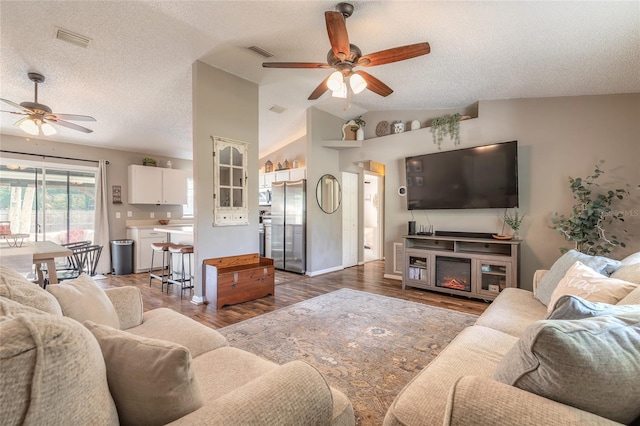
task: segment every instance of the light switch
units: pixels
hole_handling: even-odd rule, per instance
[[[153,218],[155,217],[155,213],[153,212],[150,213],[150,218],[154,219]]]
[[[167,218],[171,218],[171,212],[167,212],[166,215]]]
[[[130,218],[133,216],[132,211],[127,211],[127,217]]]
[[[115,219],[119,219],[121,218],[121,214],[120,212],[116,212],[115,217],[117,218]]]

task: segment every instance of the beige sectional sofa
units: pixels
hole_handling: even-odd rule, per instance
[[[498,381],[494,377],[501,361],[518,343],[520,339],[534,323],[541,324],[547,313],[547,307],[536,298],[539,283],[547,271],[540,270],[534,275],[533,291],[513,288],[505,288],[473,325],[464,330],[423,370],[398,394],[388,411],[384,421],[384,426],[409,425],[506,425],[541,425],[576,426],[621,424],[611,420]],[[617,391],[621,398],[636,398],[633,402],[640,413],[639,386],[631,390],[621,384]],[[640,304],[640,285],[625,297],[619,304]],[[640,337],[640,316],[635,314],[635,325],[631,325],[631,332]],[[635,355],[635,381],[639,382],[639,354],[636,350]],[[567,394],[584,391],[579,386],[566,390]],[[633,267],[635,279],[638,280],[640,263]],[[636,255],[628,262],[640,262],[640,258]],[[603,394],[602,398],[612,398]]]
[[[136,287],[113,288],[104,291],[115,311],[121,330],[89,322],[82,322],[63,316],[75,308],[85,312],[74,311],[77,320],[91,314],[92,307],[58,304],[65,296],[52,294],[26,281],[22,283],[17,273],[0,266],[0,370],[2,378],[0,389],[0,409],[4,424],[161,424],[166,423],[192,425],[202,424],[229,425],[252,424],[293,425],[353,425],[355,421],[352,406],[343,393],[330,387],[315,368],[301,361],[295,361],[281,366],[244,351],[228,346],[226,339],[218,332],[169,309],[161,308],[143,312],[141,294]],[[183,376],[180,386],[168,386],[162,381],[169,376]],[[175,359],[176,366],[166,367],[168,359]]]

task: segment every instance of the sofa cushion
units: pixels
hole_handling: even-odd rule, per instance
[[[613,304],[617,303],[637,287],[637,285],[626,281],[606,277],[594,271],[580,262],[578,260],[567,272],[552,294],[548,308],[549,314],[553,309],[554,305],[560,296],[570,294],[578,296],[589,301]]]
[[[531,325],[513,348],[507,353],[499,364],[494,375],[496,380],[571,406],[626,424],[640,415],[640,379],[640,312],[621,314],[617,316],[604,316],[574,320],[542,320]]]
[[[635,312],[640,313],[640,305],[614,305],[605,303],[591,302],[573,295],[562,295],[555,304],[553,311],[549,313],[546,319],[555,320],[576,320],[586,318],[601,316],[613,316],[624,313]]]
[[[619,305],[640,304],[640,286],[639,286],[617,303]]]
[[[611,278],[614,278],[623,280],[637,284],[640,284],[640,263],[623,266],[612,274],[611,273]]]
[[[504,332],[516,337],[521,336],[525,329],[533,322],[544,318],[547,312],[546,307],[539,300],[535,299],[532,292],[527,290],[515,288],[505,288],[477,320],[475,324],[487,327]]]
[[[573,250],[569,250],[554,263],[550,269],[540,280],[537,286],[535,297],[542,302],[545,306],[549,305],[552,293],[560,281],[575,262],[579,261],[597,272],[604,274],[609,275],[621,266],[620,262],[609,258],[598,256],[592,256]]]
[[[180,344],[186,347],[190,352],[193,358],[196,358],[202,354],[215,349],[228,345],[226,338],[215,330],[197,322],[171,309],[165,308],[158,308],[144,313],[143,318],[143,322],[139,326],[128,329],[127,331],[138,336],[164,340]]]
[[[116,328],[120,328],[120,322],[116,311],[112,303],[103,290],[90,276],[82,273],[78,278],[47,286],[47,291],[51,293],[58,301],[62,309],[63,314],[82,323],[87,320],[106,325]]]
[[[105,366],[98,343],[88,330],[74,320],[49,314],[19,314],[0,318],[0,334],[2,342],[0,346],[0,411],[2,415],[2,424],[81,425],[118,425],[118,416],[108,388]]]
[[[201,407],[203,402],[192,364],[191,356],[185,347],[177,344],[156,339],[143,338],[114,328],[86,321],[85,325],[95,336],[102,350],[107,370],[107,377],[110,390],[116,405],[121,424],[126,425],[163,425],[179,418]]]
[[[640,252],[637,252],[627,256],[623,259],[621,261],[622,266],[627,266],[640,263]]]
[[[417,425],[431,425],[442,424],[447,404],[449,391],[460,377],[471,375],[491,378],[498,363],[518,340],[516,337],[485,327],[475,325],[465,329],[422,371],[398,394],[388,410],[384,420],[384,426]]]
[[[13,300],[17,302],[40,310],[55,315],[62,316],[62,311],[60,305],[54,297],[36,284],[29,281],[23,276],[14,270],[6,266],[0,264],[0,296]]]
[[[46,312],[27,306],[7,298],[0,296],[0,321],[13,317],[20,314],[44,315],[48,315]],[[0,344],[2,341],[1,336],[0,338]]]

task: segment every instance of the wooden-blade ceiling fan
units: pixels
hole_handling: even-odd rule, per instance
[[[53,113],[51,109],[46,105],[38,103],[38,84],[45,82],[45,77],[41,74],[33,72],[28,72],[29,79],[35,83],[35,93],[34,102],[23,102],[19,104],[12,101],[0,98],[0,100],[14,107],[21,111],[11,111],[1,110],[0,112],[7,112],[12,114],[24,116],[23,118],[17,121],[14,125],[19,127],[24,131],[33,135],[39,135],[41,130],[46,136],[56,133],[55,126],[60,126],[87,133],[94,132],[90,129],[67,121],[65,120],[80,121],[97,121],[93,117],[82,115]]]
[[[393,91],[389,86],[367,72],[353,69],[358,66],[367,67],[387,64],[417,57],[430,53],[430,45],[426,42],[392,48],[363,56],[361,50],[355,45],[350,43],[346,27],[346,19],[353,14],[353,5],[346,3],[339,3],[336,7],[336,11],[325,11],[325,18],[327,30],[331,47],[327,55],[327,63],[291,62],[263,62],[263,68],[297,68],[306,69],[333,68],[337,71],[325,78],[311,94],[308,99],[313,100],[317,99],[329,89],[338,90],[340,85],[342,90],[348,90],[346,86],[346,80],[349,80],[351,89],[356,93],[364,89],[364,83],[366,83],[366,88],[383,97],[390,95]]]

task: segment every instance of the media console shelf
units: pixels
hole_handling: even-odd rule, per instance
[[[482,238],[414,235],[403,236],[404,244],[404,259],[405,259],[402,288],[413,287],[492,301],[505,287],[518,287],[519,279],[519,252],[520,240],[499,240]]]

